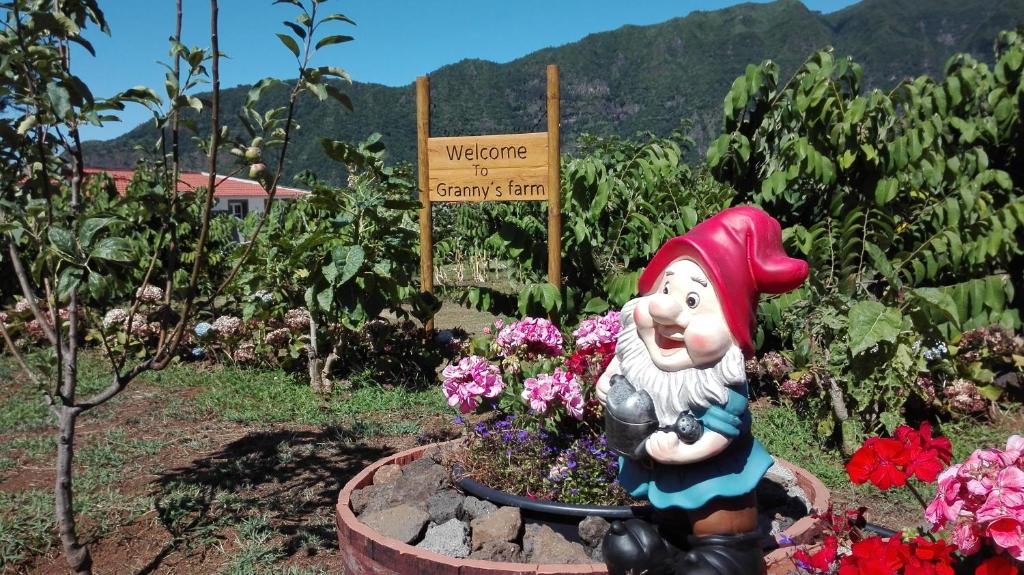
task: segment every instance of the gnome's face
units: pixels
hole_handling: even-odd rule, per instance
[[[646,347],[654,364],[663,371],[670,372],[693,368],[704,368],[716,364],[735,343],[726,321],[718,296],[706,273],[694,260],[681,258],[668,265],[650,294],[640,298],[634,312],[637,334]]]

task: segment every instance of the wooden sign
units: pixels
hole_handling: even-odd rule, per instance
[[[548,133],[540,133],[429,138],[427,143],[429,174],[428,180],[430,201],[435,202],[465,202],[548,200]]]
[[[425,75],[417,78],[416,87],[418,159],[418,178],[421,206],[419,222],[421,241],[420,271],[422,290],[431,295],[434,291],[433,276],[432,202],[548,201],[548,282],[560,289],[561,283],[560,123],[559,69],[555,64],[547,66],[547,132],[514,134],[430,138],[430,119],[429,80]],[[431,318],[425,326],[428,330],[434,328]]]

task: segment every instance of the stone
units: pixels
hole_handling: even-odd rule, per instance
[[[432,522],[439,524],[445,523],[452,519],[461,517],[463,512],[463,507],[466,497],[456,490],[451,489],[447,489],[438,492],[431,496],[427,500],[427,511],[430,516]]]
[[[388,464],[380,467],[375,473],[373,477],[373,485],[379,485],[393,483],[402,475],[401,467],[395,464]]]
[[[526,561],[532,563],[559,564],[590,564],[592,560],[583,545],[569,541],[546,525],[530,524],[526,529],[523,539],[523,551]]]
[[[469,525],[457,519],[452,519],[441,524],[435,524],[428,527],[422,541],[416,545],[416,547],[454,558],[464,558],[470,555]]]
[[[494,513],[497,509],[497,506],[490,502],[471,496],[467,496],[463,504],[463,514],[462,518],[472,520]]]
[[[603,538],[610,528],[610,523],[606,520],[597,516],[587,516],[578,524],[578,532],[582,541],[586,543],[588,547],[600,547]]]
[[[520,509],[516,507],[501,507],[491,514],[472,520],[471,524],[472,534],[472,547],[473,551],[480,550],[487,542],[498,541],[512,542],[517,538],[522,528],[522,521]]]
[[[382,535],[410,544],[419,539],[429,519],[429,515],[424,511],[410,505],[404,504],[382,510],[365,513],[358,519],[369,527]]]
[[[360,515],[366,512],[380,511],[392,507],[398,503],[394,497],[393,484],[382,484],[380,485],[372,485],[353,491],[350,497],[351,508],[356,515]]]
[[[420,459],[404,467],[401,475],[394,483],[394,497],[399,501],[413,505],[426,511],[426,502],[430,496],[451,486],[451,481],[447,469],[429,460]]]
[[[502,541],[492,541],[483,545],[481,549],[475,551],[469,555],[469,559],[477,560],[513,563],[519,563],[523,561],[521,546],[515,543]]]

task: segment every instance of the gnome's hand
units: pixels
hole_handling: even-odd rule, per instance
[[[654,460],[665,464],[686,464],[704,460],[712,457],[722,452],[732,440],[710,429],[705,429],[704,433],[699,440],[692,444],[683,443],[674,432],[659,431],[654,433],[646,440],[645,449]]]
[[[621,371],[618,358],[614,357],[611,361],[606,369],[598,379],[595,388],[595,395],[603,407],[607,404],[607,395],[610,389],[612,376],[621,374]]]

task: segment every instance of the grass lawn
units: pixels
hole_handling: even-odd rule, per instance
[[[162,372],[148,374],[112,402],[86,414],[79,425],[75,483],[76,507],[81,510],[80,529],[93,554],[97,573],[138,573],[183,572],[245,574],[258,573],[313,574],[342,572],[336,549],[333,507],[342,484],[368,463],[396,450],[453,436],[452,416],[438,390],[414,391],[369,386],[337,392],[327,403],[316,400],[305,386],[283,371],[209,367],[195,364],[172,366]],[[24,386],[9,357],[0,357],[0,420],[0,573],[58,573],[66,570],[54,532],[52,487],[53,479],[54,426],[36,394]],[[89,393],[105,386],[104,361],[90,352],[83,358],[81,389]]]
[[[338,390],[329,401],[319,401],[296,377],[279,370],[251,370],[188,363],[145,376],[112,402],[85,415],[79,425],[75,485],[81,532],[92,550],[97,573],[278,573],[296,575],[343,572],[336,544],[333,508],[341,485],[367,464],[393,451],[454,436],[458,430],[438,388],[418,391],[374,385]],[[36,392],[24,385],[8,356],[0,356],[0,529],[0,573],[63,573],[66,569],[55,535],[52,514],[54,427]],[[872,521],[897,530],[914,526],[923,519],[918,504],[903,489],[883,494],[869,486],[849,486],[839,453],[823,449],[812,424],[787,407],[761,401],[753,403],[755,431],[771,452],[812,471],[831,489],[838,509],[867,504]],[[942,431],[952,439],[957,460],[979,446],[1002,446],[1007,436],[1024,428],[1024,413],[1017,410],[987,424],[965,421],[946,425]],[[81,367],[81,393],[103,389],[108,378],[101,356],[87,352]],[[477,331],[494,319],[450,306],[438,326],[469,322]]]

